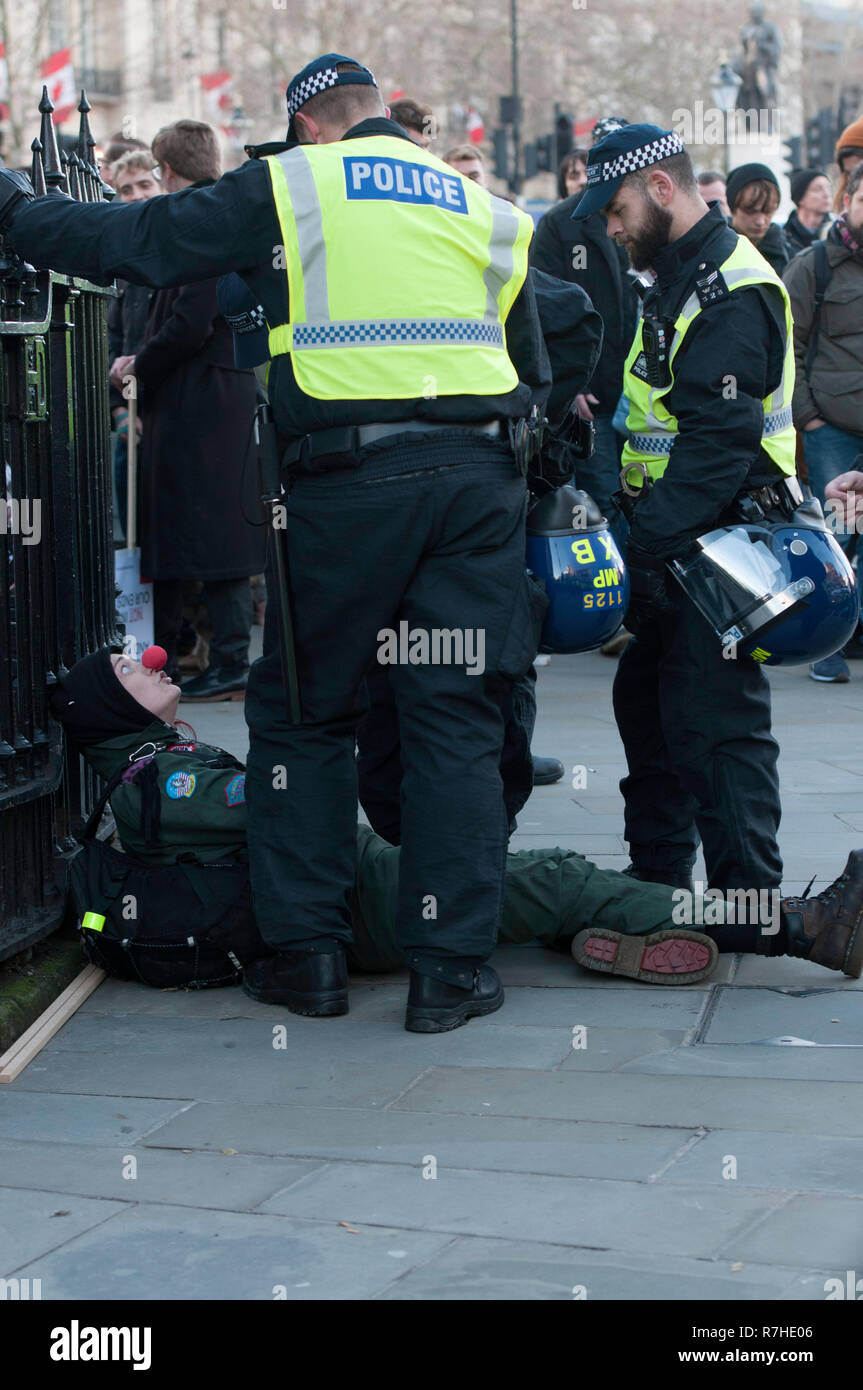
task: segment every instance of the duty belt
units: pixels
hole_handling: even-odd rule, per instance
[[[282,468],[298,462],[305,463],[328,456],[342,454],[356,454],[359,449],[389,437],[407,433],[429,435],[444,431],[467,430],[484,434],[496,439],[509,441],[506,422],[498,420],[479,423],[467,422],[438,423],[413,419],[404,421],[368,423],[364,425],[339,427],[310,433],[295,440],[286,447],[281,459]]]

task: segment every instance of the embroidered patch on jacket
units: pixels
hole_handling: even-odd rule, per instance
[[[638,355],[629,369],[631,374],[641,380],[649,383],[649,375],[648,377],[645,353],[642,350]]]
[[[245,786],[246,774],[242,773],[232,778],[225,786],[225,796],[227,804],[230,807],[238,804],[245,803]]]
[[[196,745],[193,743],[179,743],[175,745],[170,745],[167,751],[176,752],[192,752],[196,751]]]
[[[170,775],[166,783],[166,793],[173,799],[187,798],[193,795],[196,785],[196,774],[189,772],[179,771]]]

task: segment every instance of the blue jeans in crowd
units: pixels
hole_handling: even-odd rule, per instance
[[[807,468],[809,487],[824,507],[826,486],[835,477],[854,468],[863,469],[863,435],[853,434],[826,423],[817,429],[801,432]],[[857,579],[858,592],[863,606],[863,567],[860,562],[860,549],[856,544],[858,538],[856,533],[835,529],[833,534],[851,559],[858,552]]]

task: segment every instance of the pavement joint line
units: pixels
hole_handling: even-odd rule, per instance
[[[743,1227],[721,1244],[717,1249],[716,1258],[722,1259],[728,1246],[734,1242],[750,1236],[771,1217],[785,1210],[798,1196],[816,1196],[823,1195],[828,1197],[837,1195],[833,1193],[820,1194],[808,1192],[804,1193],[788,1191],[784,1201],[754,1217],[751,1224]],[[842,1194],[846,1199],[850,1199],[850,1194]],[[777,1192],[781,1194],[783,1190],[778,1188]]]
[[[170,1115],[156,1122],[136,1137],[136,1143],[154,1133],[165,1124],[173,1120],[190,1109],[198,1102],[194,1101],[187,1102],[183,1100],[178,1108]],[[169,1102],[177,1098],[169,1097],[167,1098],[153,1098],[156,1099],[167,1099]],[[40,1094],[52,1094],[44,1092]]]
[[[402,1269],[398,1274],[383,1287],[370,1296],[372,1302],[384,1295],[409,1276],[418,1272],[434,1261],[449,1252],[460,1240],[473,1238],[453,1234],[452,1239],[436,1250],[421,1258],[414,1264]]]
[[[670,1156],[656,1171],[648,1176],[647,1181],[648,1185],[654,1183],[682,1157],[696,1146],[701,1140],[713,1132],[704,1126],[699,1126],[695,1133],[683,1142],[677,1151]]]
[[[403,1090],[385,1105],[382,1110],[387,1111],[395,1104],[410,1092],[410,1090],[429,1074],[434,1068],[433,1063],[425,1068],[411,1081],[403,1089]]]
[[[259,1211],[264,1203],[274,1200],[310,1179],[318,1177],[332,1167],[334,1160],[329,1157],[319,1158],[318,1165],[310,1172],[301,1174],[282,1187],[264,1197],[252,1207],[244,1210],[254,1214],[265,1215],[276,1214]],[[272,1156],[279,1159],[285,1159],[284,1155]],[[286,1156],[293,1160],[294,1155]]]
[[[275,1155],[250,1151],[239,1156],[246,1157],[260,1157],[288,1160],[318,1160],[320,1166],[312,1172],[304,1174],[280,1191],[286,1191],[318,1176],[323,1168],[339,1165],[421,1170],[423,1161],[411,1162],[383,1157],[337,1156],[294,1152]],[[480,1174],[500,1174],[522,1178],[534,1178],[577,1183],[587,1182],[625,1184],[634,1190],[655,1184],[653,1174],[641,1179],[612,1177],[590,1174],[552,1173],[542,1170],[494,1168],[448,1166],[444,1163],[443,1168],[447,1173]],[[746,1185],[734,1190],[755,1195],[761,1194],[783,1196],[786,1200],[771,1210],[778,1211],[796,1197],[840,1197],[845,1200],[863,1202],[863,1194],[848,1192],[842,1189],[809,1189]],[[718,1191],[731,1190],[726,1182],[722,1187],[703,1178],[692,1182],[681,1182],[674,1185],[683,1193],[699,1186]],[[209,1209],[186,1203],[163,1203],[159,1205],[187,1206],[191,1210]],[[217,1150],[191,1150],[195,1154],[218,1154]],[[13,1191],[43,1190],[51,1192],[55,1189],[8,1188]],[[704,1134],[697,1136],[697,1141],[716,1132],[705,1128]],[[255,1214],[276,1214],[258,1212],[258,1207],[242,1209]],[[123,1201],[119,1198],[93,1198],[92,1200]],[[262,1202],[273,1200],[277,1192],[263,1198]],[[142,1205],[142,1199],[138,1198],[128,1205]],[[68,1192],[62,1195],[88,1196]],[[515,1140],[506,1142],[531,1142]]]
[[[684,1041],[683,1046],[693,1046],[698,1044],[706,1033],[718,1005],[719,991],[723,988],[722,984],[713,984],[708,990],[697,1018],[691,1026]]]
[[[88,1235],[115,1219],[125,1211],[140,1205],[137,1200],[132,1201],[118,1198],[88,1198],[84,1200],[106,1201],[113,1202],[120,1209],[110,1213],[87,1228],[63,1239],[59,1243],[11,1270],[3,1278],[9,1278],[23,1272],[28,1266],[33,1264],[38,1260],[43,1260],[81,1236]],[[38,1191],[46,1190],[53,1193],[56,1189],[13,1189],[17,1192]],[[60,1191],[55,1193],[59,1197],[78,1195]]]

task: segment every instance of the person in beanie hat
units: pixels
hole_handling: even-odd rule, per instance
[[[779,184],[773,171],[765,164],[754,162],[736,168],[728,175],[726,195],[734,230],[748,238],[779,276],[789,260],[782,228],[771,221],[780,203]]]
[[[833,211],[841,215],[845,206],[844,201],[850,174],[863,160],[863,114],[859,118],[847,126],[840,135],[836,145],[835,158],[840,170],[840,174],[834,194]]]
[[[791,197],[795,207],[785,224],[784,231],[789,256],[793,256],[823,236],[831,223],[830,211],[832,192],[830,181],[824,171],[815,169],[803,169],[794,171],[790,180]]]

